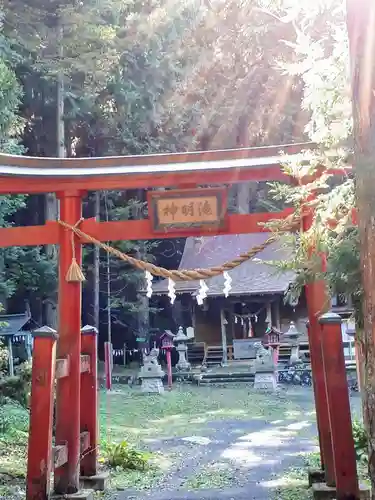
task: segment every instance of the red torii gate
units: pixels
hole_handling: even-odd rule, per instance
[[[45,500],[49,498],[49,483],[53,457],[55,472],[55,492],[64,495],[80,491],[80,475],[96,480],[97,438],[97,414],[96,339],[93,328],[81,328],[81,282],[67,282],[65,278],[74,256],[81,264],[82,242],[75,238],[73,249],[71,232],[55,221],[49,221],[43,226],[0,228],[0,247],[54,244],[59,244],[59,323],[58,334],[47,327],[36,332],[32,386],[31,418],[28,463],[27,500]],[[81,219],[82,199],[87,191],[167,187],[191,188],[203,185],[228,185],[245,181],[290,180],[282,171],[281,165],[288,157],[314,148],[312,143],[270,147],[187,153],[101,158],[66,159],[21,157],[0,155],[0,194],[56,193],[60,203],[60,219],[73,226]],[[309,322],[309,337],[322,464],[328,486],[337,485],[341,471],[346,478],[346,488],[358,489],[354,463],[353,473],[351,427],[341,425],[339,419],[333,422],[327,399],[325,373],[329,373],[329,361],[336,359],[337,354],[330,352],[323,363],[319,317],[325,310],[328,302],[324,282],[311,284],[307,290]],[[276,213],[227,215],[225,228],[201,228],[154,234],[150,220],[104,222],[88,219],[80,221],[80,229],[100,241],[185,237],[194,234],[234,234],[267,231],[258,224],[291,215],[292,209]],[[333,459],[332,428],[338,429],[342,440],[347,439],[349,450],[346,457]],[[52,454],[52,420],[53,382],[56,375],[57,383],[56,444]],[[346,385],[345,373],[333,379],[333,387]],[[350,418],[350,407],[341,402],[341,413],[346,411]],[[58,359],[55,367],[55,344],[58,337]],[[310,221],[306,217],[304,229],[308,227]]]

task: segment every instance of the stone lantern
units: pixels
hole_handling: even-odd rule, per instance
[[[302,361],[299,356],[299,345],[298,338],[300,337],[300,333],[297,329],[294,322],[292,320],[288,330],[283,336],[287,343],[291,344],[291,353],[289,363],[290,365],[294,365],[298,364]]]
[[[178,353],[179,357],[178,362],[176,366],[177,370],[182,371],[189,371],[191,366],[186,357],[188,348],[187,347],[188,337],[184,333],[182,327],[179,327],[178,332],[173,341],[177,344],[176,349]]]

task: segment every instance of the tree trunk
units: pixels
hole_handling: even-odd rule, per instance
[[[150,326],[149,309],[149,299],[144,292],[140,294],[139,290],[146,290],[146,281],[143,275],[140,275],[138,283],[138,289],[137,296],[138,306],[137,323],[139,336],[145,338],[148,347],[149,341],[149,330]],[[146,241],[140,241],[139,246],[136,253],[136,258],[144,260],[146,256]]]
[[[137,288],[138,288],[137,299],[139,306],[137,317],[137,324],[139,336],[146,339],[147,346],[149,345],[150,333],[150,301],[144,291],[146,288],[146,282],[144,274],[143,272],[139,277]],[[137,249],[136,254],[138,259],[145,260],[147,256],[147,241],[141,240]],[[143,219],[145,215],[142,207],[138,211],[136,218],[139,219]],[[143,200],[144,194],[142,190],[139,190],[137,194],[137,200]],[[143,290],[142,294],[139,290]]]
[[[0,249],[0,279],[5,279],[4,270],[5,272],[4,254],[5,249]],[[0,287],[0,314],[2,310],[3,311],[6,311],[6,305],[7,307],[6,300],[6,296],[5,291],[3,292]]]
[[[56,154],[58,158],[65,158],[65,140],[64,117],[64,88],[63,75],[59,72],[57,76],[56,89],[56,139],[57,143]],[[54,293],[45,300],[45,315],[47,325],[56,329],[58,324],[56,298],[56,293]],[[46,220],[56,220],[58,217],[58,203],[54,193],[47,193],[45,199],[45,216]],[[52,260],[57,259],[57,255],[56,248],[52,245],[46,245],[46,251],[48,258]],[[58,49],[59,51],[58,57],[62,60],[63,54],[63,46],[61,42]],[[63,34],[62,28],[58,26],[58,37],[62,42]]]
[[[100,296],[100,250],[97,245],[90,246],[90,251],[86,258],[89,263],[84,297],[85,297],[85,322],[90,325],[96,327],[99,331],[100,304],[99,300]],[[96,191],[90,196],[84,216],[93,217],[99,222],[100,220],[100,192]]]
[[[99,331],[100,301],[99,303],[100,296],[100,251],[99,247],[95,245],[93,259],[94,259],[93,266],[93,316],[93,324]],[[98,191],[94,193],[95,218],[98,222],[100,219],[100,192]]]
[[[350,56],[352,79],[352,90],[354,134],[354,160],[359,227],[362,277],[364,292],[363,310],[364,316],[364,326],[362,342],[364,350],[364,382],[363,393],[365,414],[364,419],[368,429],[369,437],[369,467],[372,489],[372,499],[375,499],[375,319],[375,159],[375,58],[375,0],[347,0],[347,23],[349,38]]]
[[[46,298],[44,302],[45,306],[44,308],[45,322],[47,325],[55,329],[57,328],[57,302],[56,291],[52,290],[50,294]],[[45,197],[45,217],[46,221],[51,220],[56,220],[58,214],[57,205],[57,201],[55,195],[51,193],[47,193]],[[57,248],[53,245],[46,245],[46,255],[49,260],[53,261],[57,259]]]

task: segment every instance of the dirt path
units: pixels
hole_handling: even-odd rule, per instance
[[[311,389],[290,390],[287,395],[301,409],[295,417],[291,416],[287,419],[269,421],[261,419],[254,419],[243,421],[225,419],[221,421],[207,422],[202,426],[202,432],[191,436],[157,440],[150,443],[150,449],[155,452],[165,451],[178,458],[172,469],[155,490],[147,492],[128,491],[118,492],[113,498],[120,500],[147,500],[218,500],[222,499],[245,500],[268,500],[272,499],[284,473],[292,467],[297,467],[303,464],[302,454],[317,450],[316,430]]]

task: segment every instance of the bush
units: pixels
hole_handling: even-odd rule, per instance
[[[6,347],[3,342],[4,341],[0,341],[0,376],[4,376],[7,374],[8,370],[8,361],[9,357],[7,348]]]
[[[24,363],[18,367],[16,371],[16,375],[12,377],[6,377],[0,378],[0,406],[10,399],[18,402],[27,408],[28,404],[30,391],[31,377],[31,363]]]
[[[352,428],[353,430],[353,436],[355,447],[356,457],[358,461],[368,462],[368,438],[366,430],[362,422],[354,419]]]
[[[136,470],[145,470],[148,466],[148,461],[150,457],[150,454],[136,450],[129,445],[125,440],[120,443],[107,443],[103,445],[103,457],[101,461],[111,468],[118,468]]]

